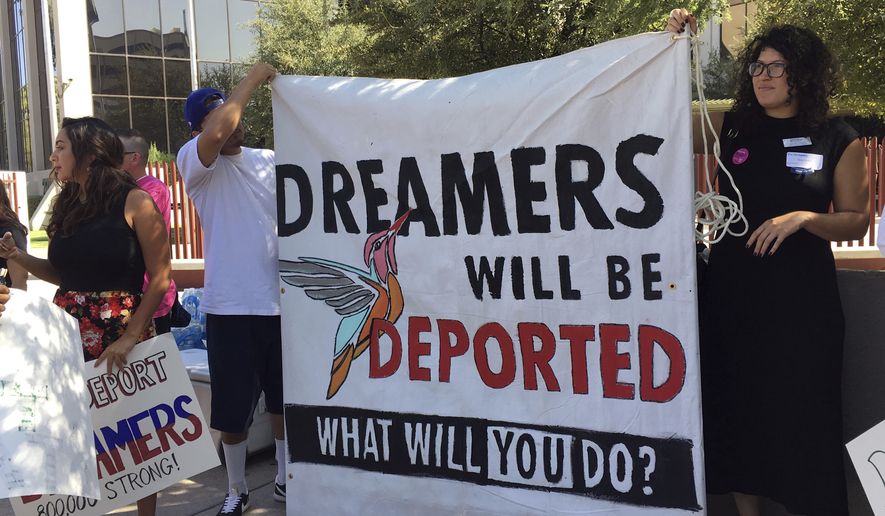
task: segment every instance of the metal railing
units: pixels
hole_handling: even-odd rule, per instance
[[[192,201],[185,192],[183,180],[181,180],[174,162],[150,164],[146,172],[162,181],[170,188],[172,208],[170,216],[170,240],[173,259],[202,259],[204,250],[203,243],[203,234],[200,220]]]

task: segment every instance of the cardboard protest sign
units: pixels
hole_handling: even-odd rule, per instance
[[[220,464],[192,387],[172,336],[165,334],[137,345],[127,357],[127,366],[108,375],[104,366],[95,369],[93,361],[86,364],[87,402],[92,414],[94,450],[91,462],[97,465],[97,477],[101,490],[101,500],[70,496],[30,496],[11,500],[16,515],[55,516],[104,514]]]
[[[312,514],[331,509],[341,514],[482,513],[505,514],[628,511],[632,514],[685,514],[703,509],[693,218],[688,43],[664,34],[644,34],[553,58],[458,78],[429,81],[283,76],[273,81],[283,323],[286,418],[289,453],[289,513]]]
[[[0,364],[0,488],[0,499],[39,493],[60,493],[68,495],[98,497],[99,491],[92,439],[92,428],[88,408],[89,397],[84,381],[84,368],[77,322],[53,303],[34,294],[19,290],[12,290],[12,295],[0,320],[0,348],[4,352]]]
[[[875,514],[879,516],[885,515],[885,420],[861,435],[849,442],[846,446],[865,493]]]

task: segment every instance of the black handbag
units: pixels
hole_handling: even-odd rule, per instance
[[[170,323],[171,327],[187,327],[190,323],[191,319],[191,315],[180,303],[177,296],[175,297],[174,303],[170,310]]]

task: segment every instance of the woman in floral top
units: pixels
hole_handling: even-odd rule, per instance
[[[171,270],[168,238],[163,220],[149,194],[138,188],[128,174],[119,169],[123,159],[123,146],[110,126],[100,119],[86,117],[78,119],[65,119],[56,139],[54,151],[50,157],[56,181],[63,187],[55,201],[47,232],[50,237],[48,259],[36,258],[17,248],[10,233],[6,233],[0,241],[0,257],[20,265],[41,279],[60,285],[53,301],[79,321],[84,358],[88,361],[96,359],[95,367],[105,364],[108,372],[125,365],[127,355],[137,343],[155,335],[152,317],[169,284]],[[142,293],[142,282],[146,270],[151,280]]]

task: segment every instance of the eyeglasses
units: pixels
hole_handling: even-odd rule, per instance
[[[209,111],[215,108],[224,103],[224,99],[220,96],[216,94],[212,94],[203,101],[203,106]]]
[[[778,78],[783,76],[787,67],[787,63],[781,61],[777,61],[769,63],[764,63],[757,61],[749,64],[748,69],[749,74],[753,77],[760,76],[764,70],[767,72],[768,77],[773,78]]]

